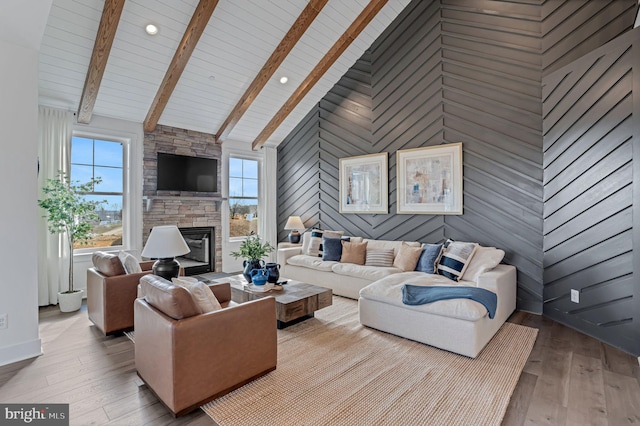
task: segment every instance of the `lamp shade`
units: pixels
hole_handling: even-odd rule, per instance
[[[303,223],[300,216],[290,216],[287,221],[284,228],[286,230],[302,230],[306,229],[306,228]]]
[[[145,257],[157,259],[171,258],[189,253],[190,250],[176,225],[168,225],[166,226],[157,226],[153,227],[145,246],[141,254]]]

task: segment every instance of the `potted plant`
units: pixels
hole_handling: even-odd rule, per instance
[[[44,198],[37,201],[38,205],[47,212],[48,230],[53,234],[64,234],[69,248],[69,283],[68,290],[58,293],[59,308],[63,312],[71,312],[79,310],[82,302],[82,290],[73,290],[73,263],[74,243],[85,244],[91,239],[92,223],[98,220],[96,208],[107,201],[93,201],[85,199],[82,195],[93,191],[94,185],[101,183],[101,178],[92,178],[89,182],[81,184],[77,182],[71,182],[68,176],[59,170],[57,178],[47,180],[47,185],[43,188]]]
[[[252,283],[251,274],[252,269],[259,269],[264,266],[262,260],[263,258],[274,250],[274,247],[267,242],[263,243],[260,240],[259,236],[252,233],[242,242],[238,251],[229,253],[235,258],[244,258],[243,265],[244,267],[243,274],[248,283]]]

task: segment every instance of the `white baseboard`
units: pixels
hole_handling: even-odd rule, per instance
[[[6,347],[0,347],[0,366],[8,365],[12,363],[39,356],[43,354],[42,350],[41,341],[39,338],[31,341],[25,342],[19,344]]]

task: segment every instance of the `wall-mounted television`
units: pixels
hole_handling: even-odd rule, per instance
[[[163,153],[157,153],[157,190],[179,191],[202,192],[218,192],[217,183],[218,171],[218,164],[217,159],[206,158]]]

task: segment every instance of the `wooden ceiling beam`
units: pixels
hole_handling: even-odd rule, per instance
[[[310,0],[297,19],[271,55],[229,115],[216,133],[216,143],[222,143],[233,129],[281,64],[329,0]]]
[[[189,23],[180,43],[169,66],[150,108],[144,122],[144,130],[151,133],[155,128],[188,62],[218,3],[218,0],[200,0]]]
[[[101,82],[107,63],[122,11],[124,6],[125,0],[106,0],[104,5],[100,22],[90,61],[77,114],[77,122],[85,124],[90,123]]]
[[[387,2],[387,0],[371,0],[366,7],[320,61],[280,109],[252,143],[252,149],[256,150],[265,144],[267,140],[282,123],[291,112],[328,70],[378,13]]]

